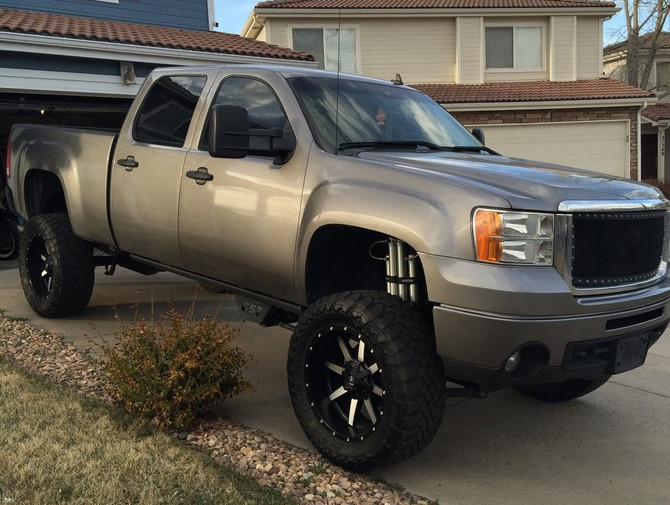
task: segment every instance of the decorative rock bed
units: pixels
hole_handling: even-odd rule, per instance
[[[364,475],[354,474],[331,464],[315,453],[295,447],[266,433],[220,418],[215,420],[203,420],[198,428],[174,435],[186,444],[205,452],[218,461],[231,465],[265,485],[273,487],[302,504],[352,505],[403,504],[427,505],[434,502],[407,492],[395,490]],[[24,322],[11,319],[0,315],[0,357],[11,361],[34,373],[75,388],[82,393],[106,402],[113,401],[105,390],[105,378],[96,359],[90,353],[79,351],[57,334],[36,329]]]

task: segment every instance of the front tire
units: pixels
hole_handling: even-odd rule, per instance
[[[568,401],[575,399],[595,391],[609,380],[610,375],[603,376],[591,379],[572,379],[559,383],[533,384],[513,386],[515,390],[524,395],[544,402],[553,403]]]
[[[446,391],[443,365],[435,349],[434,339],[423,317],[405,302],[386,293],[370,291],[356,291],[328,296],[311,305],[300,318],[290,343],[288,362],[289,391],[296,415],[307,437],[322,454],[340,466],[359,471],[396,462],[416,454],[432,440],[442,420]]]
[[[93,245],[74,236],[67,214],[44,214],[33,217],[27,224],[22,235],[20,250],[19,267],[23,290],[27,300],[32,309],[42,317],[55,318],[76,314],[84,309],[91,297],[94,280]]]

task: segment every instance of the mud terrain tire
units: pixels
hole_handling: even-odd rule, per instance
[[[443,364],[436,351],[434,337],[420,313],[398,298],[382,292],[370,291],[353,291],[325,297],[311,305],[300,318],[291,340],[287,365],[290,396],[297,416],[308,438],[321,453],[335,463],[349,469],[361,471],[395,462],[416,454],[432,440],[442,420],[446,394]]]
[[[42,214],[31,218],[25,228],[21,238],[19,266],[22,285],[27,301],[35,312],[44,318],[56,318],[76,314],[84,309],[91,297],[94,280],[94,269],[92,244],[74,237],[67,214]]]

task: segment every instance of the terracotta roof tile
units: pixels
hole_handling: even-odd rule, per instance
[[[449,8],[453,9],[478,8],[563,8],[612,8],[616,6],[614,2],[593,0],[273,0],[257,3],[256,8],[283,8],[306,9],[417,9],[425,8],[430,9]]]
[[[490,83],[474,85],[452,84],[419,84],[411,86],[427,94],[436,101],[443,104],[456,103],[528,102],[533,101],[555,101],[642,98],[651,98],[656,97],[652,92],[633,87],[616,80],[608,79],[596,79],[579,81],[559,82],[547,81]]]
[[[666,120],[670,120],[670,103],[658,103],[642,110],[642,115],[647,118],[655,122]]]
[[[666,32],[661,32],[658,37],[657,46],[659,48],[666,49],[670,49],[670,33]],[[620,51],[626,51],[626,41],[622,41],[604,48],[604,54],[606,55]],[[640,48],[647,49],[650,47],[653,35],[652,33],[648,33],[639,37],[639,42]]]
[[[46,13],[0,8],[0,31],[33,34],[55,37],[72,38],[126,44],[227,54],[309,61],[313,61],[313,57],[306,53],[285,48],[227,33],[184,29],[147,25]]]

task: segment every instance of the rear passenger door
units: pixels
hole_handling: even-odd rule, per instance
[[[110,198],[110,212],[112,225],[117,243],[123,250],[177,267],[183,267],[178,240],[178,216],[179,194],[183,167],[187,150],[183,147],[195,129],[192,118],[200,106],[199,101],[207,82],[208,75],[159,75],[140,105],[134,105],[129,113],[127,121],[133,119],[132,125],[124,125],[111,165]]]

